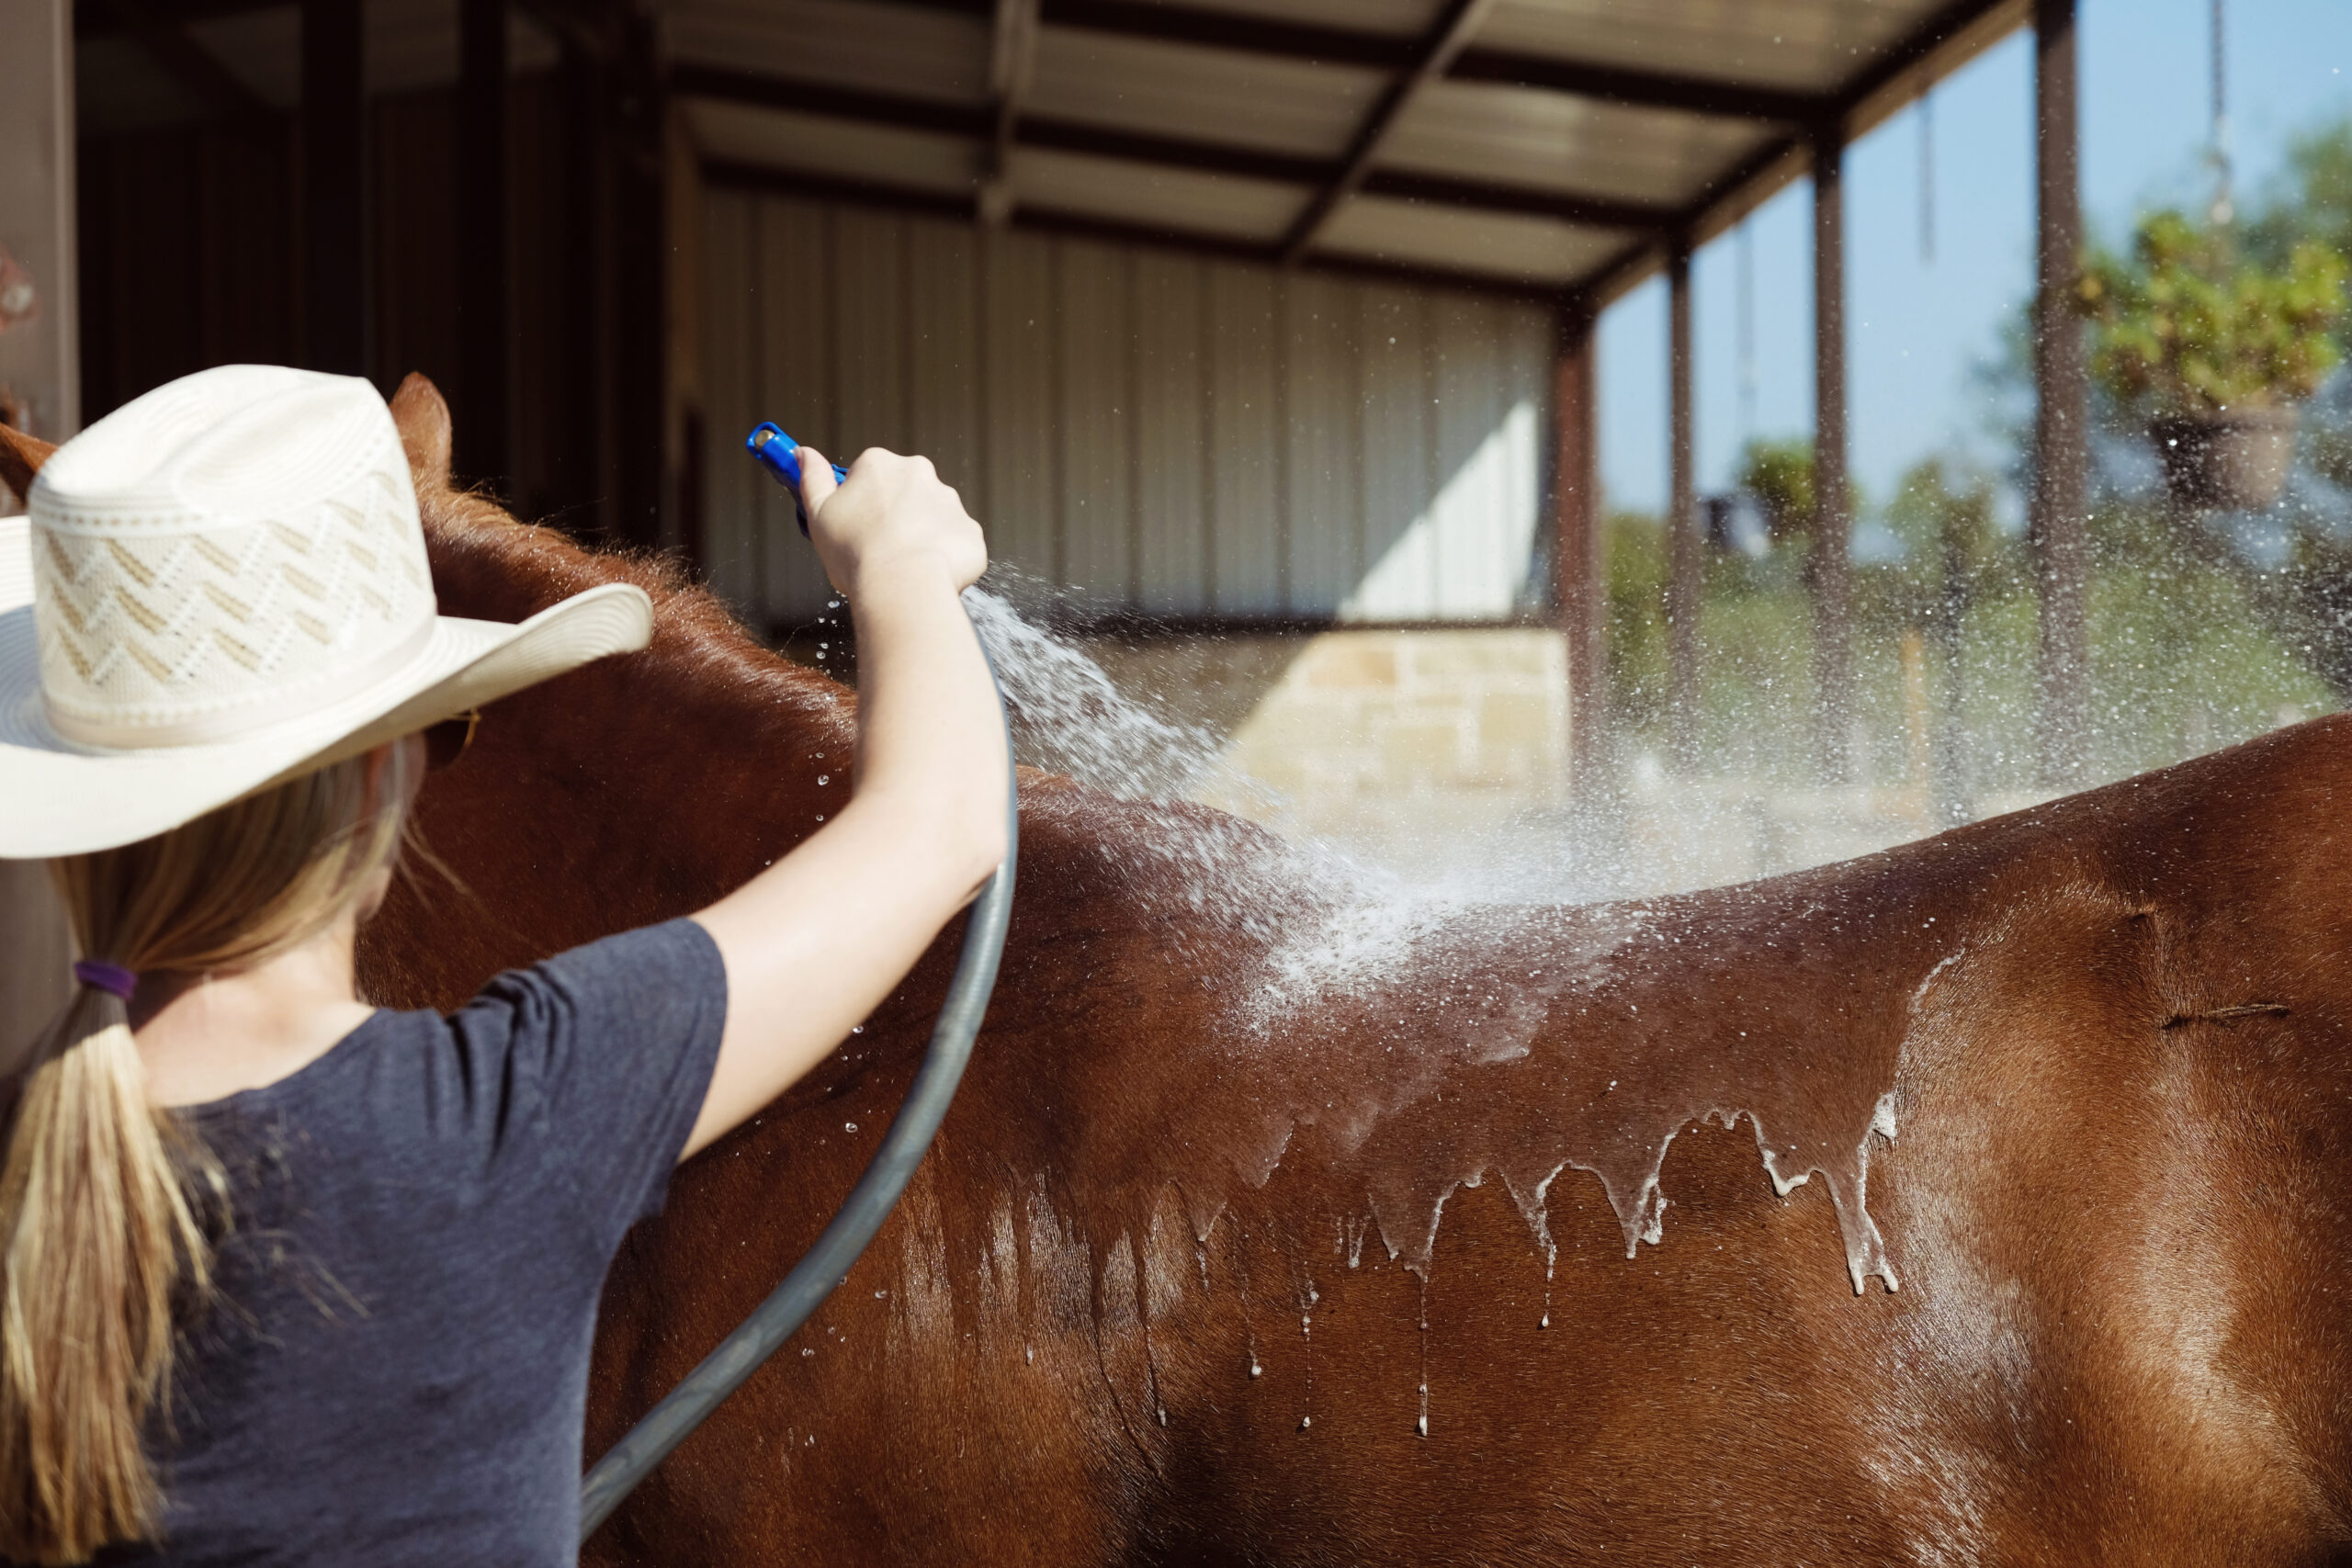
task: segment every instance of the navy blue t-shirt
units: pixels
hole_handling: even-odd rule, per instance
[[[184,1332],[168,1424],[153,1443],[166,1501],[161,1547],[109,1551],[101,1562],[553,1567],[575,1562],[585,1390],[595,1311],[607,1268],[629,1225],[657,1210],[708,1087],[726,1011],[725,969],[708,933],[684,919],[604,940],[495,981],[455,1017],[379,1011],[315,1062],[280,1081],[187,1112],[230,1172],[232,1212],[217,1250],[217,1294]]]

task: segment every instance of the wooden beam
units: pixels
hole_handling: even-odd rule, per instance
[[[2085,615],[2089,552],[2086,513],[2087,382],[2083,325],[2073,307],[2081,265],[2082,229],[2080,208],[2075,0],[2035,0],[2037,271],[2033,365],[2037,396],[2034,470],[2028,533],[2039,599],[2039,745],[2041,783],[2052,789],[2079,786],[2086,765],[2088,641]]]
[[[1444,73],[1493,8],[1496,0],[1447,0],[1422,39],[1411,66],[1389,84],[1364,116],[1342,157],[1340,171],[1305,208],[1283,238],[1280,251],[1286,265],[1297,262],[1312,246],[1337,209],[1357,191],[1376,160],[1381,148],[1421,87]]]
[[[368,168],[364,91],[364,33],[361,0],[301,0],[302,100],[300,109],[303,204],[305,360],[311,368],[362,376],[368,372],[368,275],[367,246]]]
[[[1737,82],[1641,70],[1623,66],[1489,49],[1470,49],[1455,62],[1450,73],[1454,79],[1538,89],[1643,107],[1669,109],[1714,117],[1798,124],[1820,117],[1827,104],[1822,96],[1744,85]]]

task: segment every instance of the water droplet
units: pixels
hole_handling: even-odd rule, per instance
[[[1249,1370],[1249,1375],[1253,1379],[1259,1378],[1262,1372],[1262,1367],[1253,1359]]]
[[[1157,1412],[1159,1423],[1163,1428],[1168,1426],[1168,1414],[1164,1407],[1159,1407]]]
[[[817,780],[818,786],[825,786],[829,782],[829,775],[820,774]]]
[[[1416,1425],[1417,1435],[1425,1438],[1429,1433],[1429,1425],[1428,1418],[1425,1415],[1418,1417]]]
[[[1024,1363],[1033,1365],[1035,1358],[1034,1347],[1024,1348]]]
[[[854,1134],[858,1131],[858,1126],[854,1122],[844,1123],[844,1132]]]
[[[1311,1415],[1307,1416],[1303,1416],[1298,1428],[1303,1431],[1311,1427]]]
[[[1540,1328],[1547,1330],[1550,1326],[1550,1318],[1547,1311],[1543,1316],[1539,1324]]]
[[[813,1357],[815,1353],[813,1348],[803,1348],[801,1353],[804,1358]]]

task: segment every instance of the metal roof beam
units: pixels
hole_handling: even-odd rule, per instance
[[[878,125],[917,129],[977,140],[993,135],[997,121],[989,107],[794,81],[720,67],[684,62],[673,67],[672,90],[679,96],[747,104]],[[1341,175],[1343,165],[1329,160],[1110,129],[1075,121],[1024,115],[1015,128],[1018,145],[1281,184],[1325,188]],[[1537,217],[1591,226],[1646,231],[1666,229],[1681,220],[1682,209],[1615,198],[1391,169],[1371,171],[1361,183],[1363,192],[1434,205]]]
[[[956,103],[840,86],[833,84],[791,80],[738,69],[682,62],[672,66],[670,85],[673,96],[703,97],[860,122],[944,133],[978,139],[993,135],[997,115],[987,106]]]
[[[1383,35],[1151,0],[1042,0],[1041,17],[1046,25],[1293,58],[1309,62],[1356,65],[1394,72],[1411,69],[1421,54],[1420,40],[1412,36]]]
[[[1385,196],[1417,202],[1551,219],[1577,225],[1640,231],[1667,231],[1683,220],[1680,208],[1596,196],[1561,192],[1547,188],[1469,180],[1390,168],[1372,171],[1362,182],[1361,194]]]
[[[1010,218],[1015,200],[1011,166],[1021,115],[1034,79],[1038,28],[1038,0],[996,0],[991,40],[990,85],[994,115],[977,203],[978,217],[985,224],[1001,225]]]
[[[971,203],[966,196],[865,179],[848,180],[725,160],[707,160],[702,168],[712,184],[969,221]],[[1235,237],[1123,220],[1030,204],[1017,208],[1007,221],[1016,229],[1158,246],[1272,266],[1282,259],[1274,246]],[[1458,288],[1555,307],[1566,298],[1559,288],[1466,271],[1326,254],[1305,261],[1306,271]]]
[[[2028,0],[1949,0],[1911,33],[1878,56],[1820,105],[1819,112],[1786,135],[1775,136],[1715,180],[1669,226],[1702,244],[1803,173],[1808,164],[1804,154],[1823,127],[1832,127],[1849,141],[1870,129],[1888,110],[1888,95],[1901,88],[1906,77],[1922,73],[1947,73],[2024,17]],[[1597,310],[1639,281],[1664,259],[1665,250],[1645,240],[1628,247],[1571,285],[1570,293]]]
[[[1340,169],[1297,216],[1281,244],[1284,263],[1295,264],[1311,248],[1337,209],[1357,191],[1371,170],[1384,143],[1423,85],[1445,73],[1492,9],[1496,0],[1449,0],[1423,37],[1411,67],[1390,83],[1365,115],[1342,158]]]
[[[1313,62],[1351,64],[1395,72],[1412,70],[1426,51],[1426,40],[1216,11],[1157,0],[1043,0],[1042,19],[1049,25],[1280,56]],[[1796,123],[1816,118],[1834,106],[1828,96],[1491,48],[1464,47],[1446,74],[1459,80],[1526,86],[1633,105],[1735,118]]]
[[[1830,107],[1830,100],[1814,95],[1716,80],[1489,49],[1466,49],[1449,73],[1453,79],[1550,91],[1638,107],[1662,108],[1718,117],[1780,122],[1801,122],[1818,117]]]

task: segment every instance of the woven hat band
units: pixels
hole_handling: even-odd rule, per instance
[[[395,673],[416,659],[431,640],[436,618],[429,612],[408,632],[365,662],[311,680],[296,689],[273,693],[216,712],[154,722],[97,722],[66,712],[45,694],[44,705],[52,727],[62,738],[81,744],[117,750],[216,743],[233,740],[277,724],[320,712]]]

